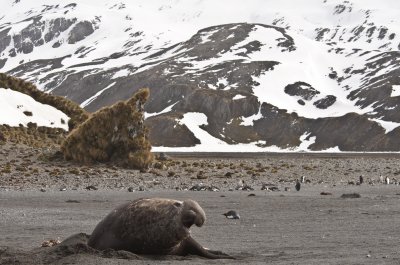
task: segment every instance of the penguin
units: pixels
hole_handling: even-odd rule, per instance
[[[388,184],[390,184],[390,178],[388,177],[385,178],[385,183]]]
[[[298,192],[300,190],[301,186],[300,182],[298,181],[300,180],[296,180],[296,183],[295,188]]]
[[[305,181],[305,176],[301,176],[301,183],[304,183]]]
[[[360,175],[359,178],[359,183],[362,184],[363,184],[364,180],[362,175]]]
[[[227,219],[240,219],[240,215],[235,211],[233,210],[231,210],[223,214]]]

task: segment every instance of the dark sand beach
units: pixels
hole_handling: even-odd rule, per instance
[[[14,264],[9,262],[13,261],[17,264],[46,264],[46,259],[53,256],[47,253],[52,248],[39,248],[42,242],[49,239],[64,239],[71,235],[79,232],[90,233],[99,220],[105,216],[111,209],[122,202],[141,197],[193,198],[206,210],[207,220],[203,227],[192,229],[193,237],[210,249],[218,249],[237,257],[237,260],[224,260],[212,261],[193,256],[185,257],[145,257],[136,260],[118,258],[116,254],[106,257],[83,250],[77,254],[67,252],[59,254],[50,264],[173,264],[178,260],[182,264],[245,264],[399,264],[400,260],[398,244],[398,221],[400,217],[399,188],[394,186],[359,186],[345,189],[341,188],[331,188],[332,195],[322,196],[319,192],[327,190],[324,186],[306,187],[299,192],[253,192],[256,196],[248,196],[249,192],[200,192],[182,191],[133,193],[109,191],[82,192],[78,191],[64,192],[2,192],[0,197],[1,207],[1,217],[0,228],[2,232],[0,254],[2,264]],[[220,214],[231,209],[237,210],[242,217],[238,220],[229,220]],[[356,199],[340,199],[342,193],[358,192],[363,197]],[[40,250],[32,251],[35,247]]]
[[[2,150],[1,165],[4,170],[8,163],[11,173],[2,173],[0,179],[0,264],[246,264],[400,264],[399,233],[398,225],[400,218],[400,186],[396,184],[399,158],[397,154],[354,155],[278,154],[267,156],[259,155],[219,155],[170,154],[172,160],[162,163],[166,166],[143,173],[99,165],[91,167],[70,164],[66,166],[58,160],[39,160],[33,155],[21,156]],[[105,253],[93,250],[81,244],[65,247],[58,246],[42,248],[41,243],[50,239],[63,239],[80,232],[90,234],[98,222],[118,204],[141,197],[161,197],[179,199],[191,198],[199,202],[208,216],[204,227],[192,227],[192,236],[205,247],[220,250],[237,258],[236,260],[207,260],[196,256],[178,257],[172,256],[142,257],[113,251]],[[227,220],[221,213],[235,209],[242,217],[238,220]],[[216,186],[220,191],[193,191],[189,189],[199,183],[207,187]],[[300,191],[294,189],[295,180],[303,175],[311,182],[302,184]],[[379,183],[379,175],[389,176],[392,184]],[[342,198],[342,194],[359,193],[361,198]],[[276,187],[280,191],[260,190],[263,186]],[[364,184],[357,185],[358,175],[364,175]],[[15,170],[20,165],[26,165],[26,171]],[[88,185],[93,185],[97,189],[87,189]],[[134,192],[128,192],[127,187],[133,187]],[[32,152],[24,149],[21,154]],[[71,168],[79,168],[78,172],[72,171]],[[330,194],[321,196],[321,191]],[[233,174],[225,176],[228,171]],[[249,189],[241,190],[247,185]]]

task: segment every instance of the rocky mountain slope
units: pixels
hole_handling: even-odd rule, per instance
[[[139,1],[132,2],[111,0],[91,1],[53,1],[51,6],[43,1],[8,0],[0,17],[0,71],[32,81],[44,91],[70,98],[90,112],[128,98],[141,87],[150,87],[151,95],[145,108],[151,141],[156,150],[231,151],[312,150],[345,151],[400,151],[400,114],[398,107],[400,100],[400,2],[393,0],[376,1],[368,0],[340,1],[336,0],[263,1],[259,0],[243,1]]]

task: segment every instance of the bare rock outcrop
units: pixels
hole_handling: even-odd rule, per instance
[[[73,160],[84,163],[103,162],[112,162],[120,166],[129,168],[142,169],[148,167],[154,156],[150,153],[151,145],[147,137],[148,131],[144,124],[144,104],[148,98],[149,94],[149,89],[141,89],[128,100],[118,102],[112,106],[103,108],[93,114],[84,122],[75,129],[74,129],[63,143],[61,149],[66,160]]]
[[[70,44],[74,44],[84,39],[88,36],[94,32],[93,26],[91,22],[87,21],[82,21],[78,23],[72,28],[72,29],[69,35],[68,42]]]

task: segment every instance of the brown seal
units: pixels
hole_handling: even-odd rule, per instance
[[[109,214],[97,225],[89,239],[88,244],[91,247],[100,250],[109,249],[129,251],[136,254],[153,255],[185,255],[192,254],[212,259],[231,258],[232,257],[219,251],[215,251],[209,250],[203,247],[192,238],[190,234],[190,227],[194,224],[199,227],[203,225],[206,219],[205,213],[198,203],[192,200],[179,201],[170,199],[156,198],[141,198],[120,206],[115,209]]]

